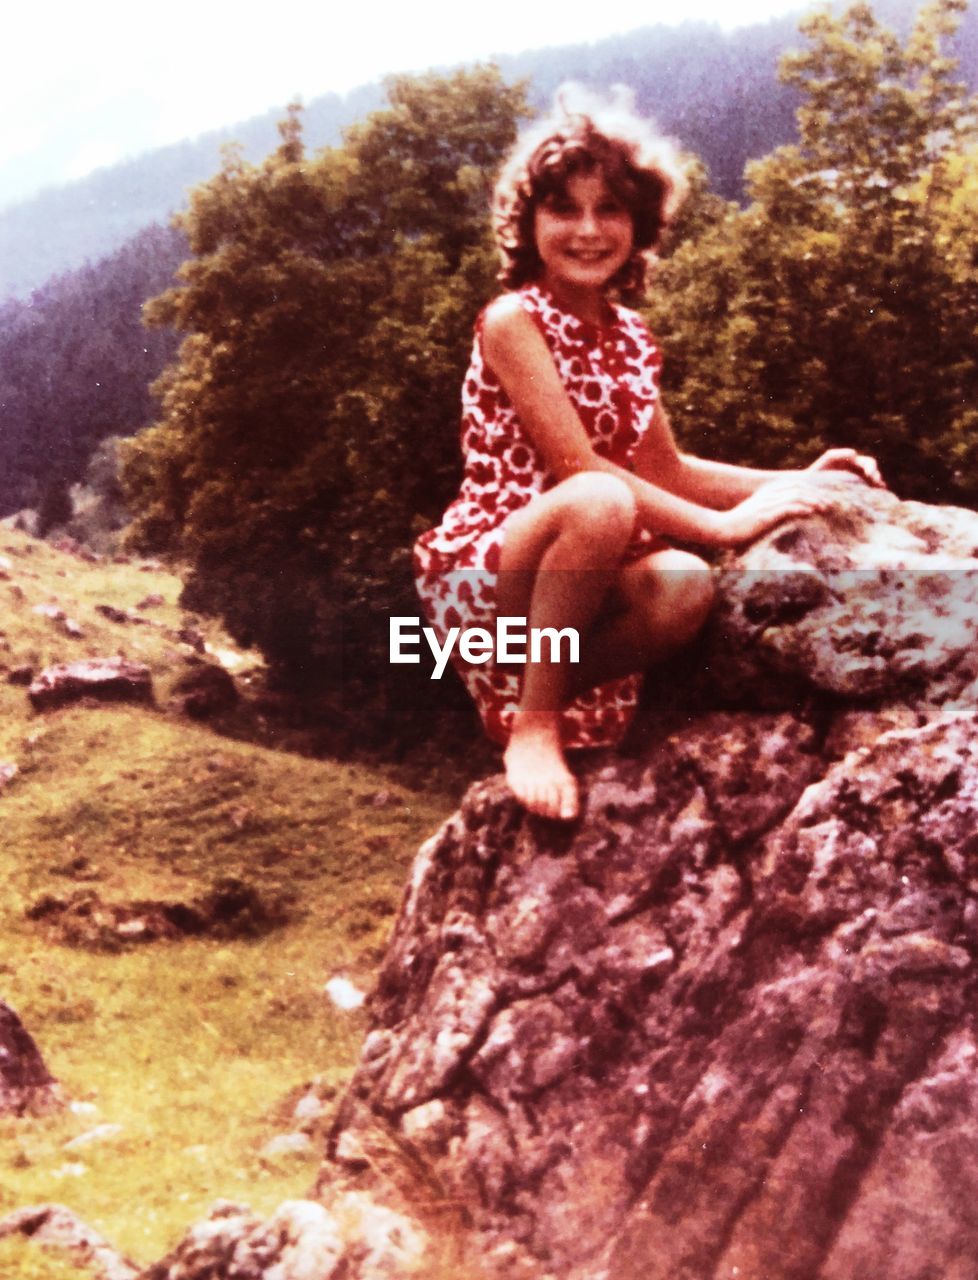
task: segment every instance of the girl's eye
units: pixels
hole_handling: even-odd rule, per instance
[[[616,202],[610,201],[600,205],[598,211],[601,216],[609,217],[622,215],[626,213],[624,206]]]

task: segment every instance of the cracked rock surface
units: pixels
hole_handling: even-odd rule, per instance
[[[978,936],[978,752],[974,700],[978,671],[978,515],[902,502],[842,478],[826,478],[846,499],[839,513],[779,528],[721,569],[717,616],[680,693],[651,708],[632,755],[582,758],[583,818],[567,827],[527,818],[497,779],[472,787],[459,812],[420,851],[372,1004],[372,1026],[335,1128],[323,1188],[341,1167],[370,1180],[377,1133],[388,1134],[474,1222],[487,1275],[584,1280],[973,1280],[978,1278],[978,1038],[975,970]]]

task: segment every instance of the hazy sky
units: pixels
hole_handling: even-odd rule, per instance
[[[66,181],[130,155],[250,117],[300,94],[307,101],[325,91],[343,91],[392,71],[413,70],[543,46],[593,40],[646,25],[704,19],[732,27],[803,7],[803,0],[572,0],[559,4],[544,0],[333,0],[269,0],[260,7],[246,0],[168,0],[160,4],[138,4],[131,0],[44,0],[9,7],[5,17],[5,57],[0,89],[0,207],[23,197],[39,186]]]

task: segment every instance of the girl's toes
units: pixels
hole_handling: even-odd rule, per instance
[[[553,819],[560,819],[563,815],[563,800],[560,786],[552,786],[549,791],[548,800],[548,816]]]
[[[557,811],[557,797],[555,788],[550,783],[540,787],[537,794],[537,805],[534,811],[539,815],[546,818],[555,818]]]
[[[556,802],[556,816],[565,821],[577,818],[579,809],[579,798],[576,783],[569,781],[560,786]]]

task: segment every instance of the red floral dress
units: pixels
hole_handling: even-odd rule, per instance
[[[422,535],[414,547],[416,586],[429,621],[443,645],[450,627],[483,628],[495,635],[496,581],[505,519],[556,482],[520,421],[513,405],[483,358],[481,316],[464,385],[461,442],[466,466],[460,492],[444,514],[441,524]],[[535,284],[519,290],[520,301],[539,327],[549,347],[561,379],[599,456],[630,470],[638,444],[650,426],[657,401],[661,357],[640,315],[622,306],[615,307],[615,320],[606,327],[597,327],[559,309],[547,291]],[[638,675],[611,681],[586,692],[564,710],[561,727],[567,748],[608,746],[619,742],[629,724],[638,701],[641,679]],[[521,669],[462,661],[456,645],[452,660],[474,699],[490,738],[503,745],[508,738],[519,699]],[[634,558],[662,544],[646,531],[639,531],[626,558]]]

